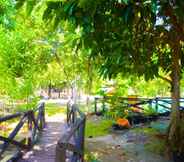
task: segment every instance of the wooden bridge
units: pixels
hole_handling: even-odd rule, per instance
[[[15,120],[19,118],[19,122],[7,137],[0,135],[0,161],[5,162],[64,162],[68,161],[75,162],[79,161],[84,162],[84,140],[85,116],[79,109],[75,104],[68,103],[67,108],[67,121],[65,121],[63,117],[59,116],[54,118],[49,118],[45,122],[45,104],[41,102],[36,109],[32,110],[22,113],[18,113],[0,118],[0,123],[6,122],[10,120]],[[15,137],[19,134],[20,130],[26,126],[28,128],[27,135],[25,138],[19,140],[15,140]],[[8,156],[5,156],[9,158],[3,158],[6,153],[10,150],[16,152],[12,155]]]
[[[5,135],[0,135],[0,161],[3,162],[84,162],[84,136],[85,122],[86,118],[84,114],[80,111],[77,105],[69,103],[67,105],[67,116],[65,121],[64,117],[58,115],[57,117],[45,119],[45,103],[40,103],[35,109],[22,113],[18,113],[2,117],[0,117],[0,127],[4,123],[8,121],[15,121],[14,128],[10,131],[9,129]],[[165,108],[169,113],[171,110],[172,98],[133,98],[130,100],[136,100],[133,103],[129,102],[130,98],[120,98],[123,107],[134,107],[142,109],[140,106],[147,104],[157,110],[160,108]],[[105,112],[105,105],[108,101],[114,98],[108,97],[101,98],[95,98],[95,107],[94,112],[99,115],[99,111]],[[183,111],[184,109],[184,98],[180,98],[180,105],[179,109]],[[22,128],[26,132],[21,139],[16,137],[22,133]],[[102,110],[98,109],[98,102],[102,102]],[[6,152],[12,152],[7,156]]]

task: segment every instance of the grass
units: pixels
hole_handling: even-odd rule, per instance
[[[85,131],[86,137],[95,137],[107,135],[109,132],[109,128],[112,126],[113,122],[112,120],[102,119],[101,120],[97,122],[95,121],[96,122],[89,120],[87,120],[86,125],[86,133]]]
[[[16,107],[14,111],[17,112],[24,112],[28,110],[29,110],[28,105],[25,103],[20,104],[16,105]]]
[[[47,103],[45,107],[46,115],[47,113],[49,117],[50,116],[58,114],[62,114],[66,113],[66,109],[64,107],[57,105],[59,104],[51,103]]]
[[[62,114],[66,112],[66,109],[64,107],[57,105],[59,104],[53,103],[46,103],[45,106],[45,110],[47,115],[48,113],[48,116],[56,115],[58,113],[62,113]],[[28,106],[25,104],[19,104],[21,105],[17,105],[15,109],[15,112],[23,112],[29,110]]]

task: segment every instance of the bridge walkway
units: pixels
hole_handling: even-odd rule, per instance
[[[55,150],[58,139],[61,137],[62,133],[64,133],[65,132],[67,128],[65,123],[65,117],[60,114],[57,116],[47,117],[46,120],[46,126],[43,131],[41,135],[40,141],[35,145],[34,146],[32,150],[27,152],[18,162],[54,162],[55,160]]]

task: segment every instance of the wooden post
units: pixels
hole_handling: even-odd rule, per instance
[[[152,99],[150,99],[149,101],[149,105],[152,109]]]
[[[158,97],[156,97],[155,100],[156,104],[155,102],[155,107],[157,113],[158,111]]]
[[[95,114],[97,113],[97,100],[96,96],[94,102]]]
[[[85,125],[86,119],[85,114],[82,113],[75,104],[71,105],[68,104],[67,108],[68,112],[67,114],[68,120],[68,126],[70,126],[71,130],[70,132],[66,132],[60,139],[56,147],[56,155],[55,162],[65,162],[68,160],[66,156],[66,154],[67,150],[68,150],[74,153],[72,154],[71,154],[69,158],[72,158],[72,161],[79,161],[84,162],[84,145]],[[72,139],[72,144],[70,143],[70,139]]]
[[[67,104],[67,124],[69,124],[69,108],[70,104],[68,102]]]
[[[105,96],[103,96],[102,105],[102,111],[104,114],[105,110]]]
[[[85,136],[85,128],[86,118],[84,118],[83,122],[81,128],[82,126],[81,130],[82,128],[81,132],[82,130],[81,134],[82,132],[81,139],[81,145],[82,153],[81,162],[84,162],[84,152],[85,142],[84,144]]]
[[[45,105],[43,102],[39,108],[40,122],[40,127],[42,130],[45,126]]]
[[[66,148],[65,150],[64,146],[60,146],[58,143],[56,146],[56,155],[55,162],[66,162]]]
[[[28,113],[28,117],[27,115],[28,121],[28,146],[31,150],[32,144],[32,129],[33,127],[32,122],[32,118],[33,112],[31,111],[29,112]]]
[[[44,104],[43,102],[42,107],[43,115],[42,113],[43,117],[42,115],[43,121],[43,128],[44,128],[46,123],[45,116],[45,102]]]

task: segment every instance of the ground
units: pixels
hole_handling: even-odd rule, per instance
[[[164,144],[163,140],[165,137],[162,131],[164,130],[163,126],[160,130],[160,126],[167,125],[168,121],[164,119],[162,119],[158,120],[158,121],[147,124],[143,124],[138,126],[138,127],[128,130],[113,132],[111,131],[107,134],[102,136],[90,138],[86,137],[86,149],[88,154],[90,154],[91,155],[86,158],[91,159],[87,161],[111,162],[109,161],[118,162],[172,162],[168,156],[167,155],[164,149]],[[94,116],[93,118],[88,120],[94,120]],[[95,122],[97,122],[98,119],[95,119]]]

